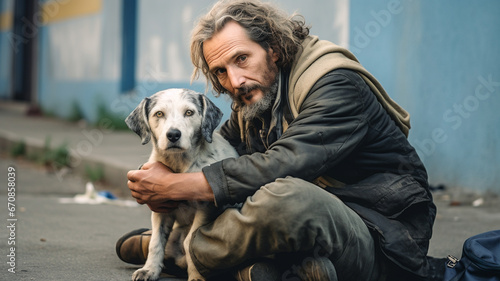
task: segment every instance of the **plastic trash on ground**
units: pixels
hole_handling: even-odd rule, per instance
[[[97,192],[92,182],[86,182],[85,194],[78,194],[71,198],[60,198],[58,203],[65,204],[87,204],[91,205],[104,204],[119,205],[117,206],[135,207],[140,205],[132,200],[123,200],[119,199],[109,191],[101,191]]]

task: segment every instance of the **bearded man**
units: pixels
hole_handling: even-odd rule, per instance
[[[227,1],[221,0],[202,18],[194,29],[191,41],[191,57],[195,68],[193,78],[203,73],[217,94],[228,94],[232,100],[232,114],[219,131],[242,155],[236,159],[227,159],[206,167],[199,173],[175,174],[160,163],[146,163],[141,170],[129,171],[128,185],[137,202],[148,205],[153,211],[166,212],[175,207],[166,201],[194,200],[213,202],[219,207],[231,206],[212,222],[199,228],[193,235],[190,251],[198,271],[208,278],[230,271],[239,280],[420,280],[432,278],[427,253],[436,211],[428,185],[426,169],[407,139],[410,126],[408,113],[391,99],[380,84],[357,60],[348,50],[311,35],[301,15],[289,15],[267,3],[250,0]],[[130,261],[130,256],[147,256],[147,232],[135,232],[123,236],[117,251],[122,259]]]

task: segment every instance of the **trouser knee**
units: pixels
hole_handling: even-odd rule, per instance
[[[321,188],[313,184],[297,178],[288,177],[276,181],[263,187],[248,200],[260,201],[266,205],[258,216],[266,218],[259,222],[270,229],[270,233],[285,233],[284,237],[290,241],[296,241],[296,244],[288,244],[289,250],[306,253],[309,257],[314,258],[329,257],[339,268],[339,274],[345,270],[352,271],[352,264],[359,263],[358,272],[350,274],[366,276],[362,271],[367,271],[361,264],[372,264],[374,260],[374,242],[365,224],[360,217],[337,197]]]
[[[309,182],[296,178],[288,177],[279,179],[260,188],[253,196],[249,197],[243,206],[242,213],[250,213],[254,216],[262,219],[255,223],[260,223],[269,224],[273,227],[283,224],[306,222],[313,220],[317,221],[323,218],[329,218],[336,209],[343,209],[347,208],[342,201],[335,196],[321,188]]]
[[[287,177],[261,187],[253,196],[249,196],[241,208],[229,208],[213,222],[202,227],[194,234],[191,246],[193,259],[199,271],[203,274],[208,274],[223,265],[229,267],[237,265],[249,259],[278,254],[295,253],[302,253],[312,257],[328,257],[335,264],[347,269],[354,275],[364,276],[363,266],[372,263],[365,255],[374,252],[373,242],[367,229],[360,217],[335,196],[309,182],[297,178]],[[359,266],[353,265],[353,261],[359,261]]]

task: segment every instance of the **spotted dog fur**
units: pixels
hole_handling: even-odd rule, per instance
[[[168,89],[157,93],[143,100],[125,120],[129,128],[141,137],[143,145],[151,141],[153,148],[149,161],[160,161],[177,173],[201,171],[202,167],[224,159],[238,156],[235,150],[224,138],[214,131],[222,117],[222,112],[207,98],[203,95],[187,89]],[[152,233],[147,260],[143,268],[137,270],[132,277],[133,281],[142,280],[157,280],[162,271],[164,255],[175,258],[176,264],[182,268],[187,269],[189,280],[205,280],[196,269],[193,263],[188,249],[193,231],[210,219],[215,211],[213,204],[205,203],[186,202],[170,213],[158,213],[152,212]],[[177,228],[184,231],[185,238],[181,250],[174,244],[181,245],[181,241],[171,241],[169,237],[172,230]]]

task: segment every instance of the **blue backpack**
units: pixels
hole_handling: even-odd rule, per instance
[[[449,255],[445,271],[445,276],[444,281],[500,281],[500,230],[486,232],[469,238],[464,243],[461,260]]]

